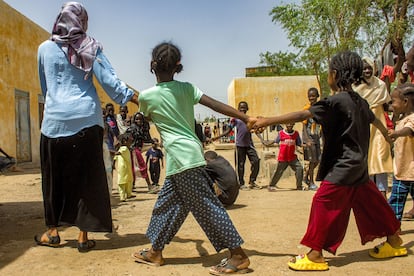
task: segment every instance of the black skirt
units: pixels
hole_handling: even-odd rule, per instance
[[[103,158],[103,130],[99,125],[84,129],[73,136],[56,138],[48,138],[42,134],[40,146],[42,181],[42,188],[44,204],[45,220],[46,226],[51,227],[56,227],[64,225],[71,226],[77,226],[81,231],[94,232],[112,232],[112,222],[110,200]]]

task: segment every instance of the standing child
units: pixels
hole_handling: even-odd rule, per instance
[[[305,168],[304,182],[309,186],[309,190],[315,190],[318,188],[314,181],[314,172],[320,161],[321,153],[321,147],[320,143],[321,137],[321,128],[319,124],[318,125],[312,117],[308,119],[303,121],[303,130],[304,156],[304,160],[308,161],[308,164]],[[319,93],[317,89],[313,87],[309,88],[307,95],[309,102],[304,109],[306,110],[310,108],[310,107],[318,101]]]
[[[276,191],[277,184],[279,181],[283,173],[289,165],[295,172],[296,180],[296,190],[303,190],[302,184],[303,174],[303,168],[295,152],[297,146],[302,147],[302,142],[299,133],[293,129],[295,123],[287,123],[285,131],[284,129],[280,130],[276,139],[270,143],[261,142],[265,145],[268,146],[274,143],[279,144],[278,163],[277,167],[271,179],[268,189],[269,192],[273,192]]]
[[[387,241],[369,251],[369,255],[375,258],[386,258],[407,255],[407,249],[400,246],[403,242],[398,235],[400,224],[391,208],[368,175],[367,160],[369,141],[369,123],[374,124],[388,140],[387,131],[370,109],[368,103],[352,90],[352,84],[356,82],[361,78],[363,65],[361,58],[355,52],[341,52],[333,57],[329,65],[328,83],[335,94],[316,103],[308,110],[298,111],[275,117],[258,119],[254,127],[258,128],[279,123],[299,122],[312,117],[321,125],[324,138],[324,146],[317,180],[323,180],[313,199],[307,231],[301,242],[312,249],[306,254],[298,256],[289,261],[288,266],[294,270],[329,270],[328,264],[323,257],[322,249],[334,254],[343,240],[347,229],[351,208],[354,214],[362,245],[379,237],[387,236]]]
[[[120,149],[115,153],[114,162],[116,162],[116,168],[118,176],[118,188],[120,199],[121,201],[125,202],[127,198],[132,197],[132,183],[133,179],[132,168],[131,156],[129,148],[132,142],[132,137],[127,133],[119,135]]]
[[[213,181],[212,187],[219,200],[223,203],[224,206],[231,206],[235,201],[239,193],[239,186],[236,172],[229,162],[224,158],[213,151],[207,151],[204,155],[207,163],[206,170],[209,175]]]
[[[183,69],[181,62],[181,54],[178,48],[170,43],[161,43],[152,50],[151,72],[155,73],[157,80],[157,85],[144,91],[139,96],[140,108],[155,124],[161,136],[166,152],[166,178],[154,207],[150,223],[146,234],[153,246],[149,249],[143,249],[133,255],[138,262],[154,265],[163,265],[165,261],[162,254],[165,245],[170,243],[188,215],[190,211],[204,231],[218,253],[227,247],[230,251],[230,257],[224,260],[218,265],[210,268],[210,273],[218,275],[237,272],[246,272],[250,264],[249,259],[241,247],[243,241],[222,204],[212,191],[210,186],[211,180],[204,168],[206,164],[201,143],[195,134],[194,123],[194,105],[199,103],[225,115],[242,119],[250,128],[256,120],[233,108],[209,97],[191,83],[174,80],[174,75]]]
[[[391,195],[389,199],[389,203],[394,211],[398,220],[402,219],[404,209],[408,193],[410,193],[413,198],[414,194],[414,111],[414,84],[407,83],[398,86],[391,94],[393,112],[399,115],[399,121],[397,121],[395,131],[389,130],[390,137],[394,140],[394,175]]]
[[[159,182],[161,167],[164,167],[163,159],[163,155],[162,151],[158,148],[159,144],[159,140],[157,138],[153,138],[152,141],[152,147],[146,151],[146,161],[147,167],[149,162],[149,167],[150,175],[153,187],[157,187],[159,186]]]
[[[148,173],[147,165],[142,155],[142,150],[144,143],[152,141],[149,132],[149,125],[146,121],[143,113],[138,112],[133,115],[131,126],[127,129],[127,133],[131,133],[133,140],[131,147],[133,168],[133,182],[132,186],[135,187],[136,173],[139,169],[140,176],[145,179],[148,189],[148,193],[153,194],[159,193],[156,186],[151,185]],[[139,168],[137,170],[134,168]]]

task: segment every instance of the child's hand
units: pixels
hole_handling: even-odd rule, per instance
[[[249,130],[253,128],[256,122],[257,118],[249,117],[246,123],[247,127]]]
[[[395,134],[395,130],[393,129],[389,129],[388,132],[388,137],[393,141],[395,141],[397,137]]]
[[[267,120],[267,118],[258,116],[256,121],[254,125],[253,126],[254,130],[255,128],[255,132],[260,132],[260,133],[264,131],[266,126],[268,125]]]

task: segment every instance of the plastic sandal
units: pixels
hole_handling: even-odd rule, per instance
[[[304,255],[300,255],[296,256],[294,261],[290,261],[289,260],[288,265],[292,270],[301,271],[324,271],[329,270],[329,267],[327,262],[319,263],[314,262],[308,259],[307,255],[306,254]]]
[[[147,248],[140,250],[140,251],[133,254],[132,256],[135,260],[135,262],[142,263],[153,266],[160,266],[164,265],[165,261],[163,258],[160,262],[155,262],[150,259],[147,255],[150,250],[149,248]]]
[[[237,274],[243,274],[248,273],[252,271],[250,268],[242,268],[240,269],[233,265],[229,263],[227,258],[224,258],[218,265],[210,267],[209,272],[210,274],[214,275],[218,275]]]
[[[407,254],[407,249],[404,247],[399,246],[395,248],[391,246],[388,242],[384,242],[379,245],[375,246],[374,248],[369,251],[369,255],[374,258],[380,259],[396,257],[402,256],[406,256]]]

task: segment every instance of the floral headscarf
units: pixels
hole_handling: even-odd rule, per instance
[[[102,45],[93,38],[87,35],[86,33],[88,26],[88,15],[86,10],[83,5],[77,2],[66,2],[63,6],[55,22],[52,33],[51,40],[61,44],[63,49],[66,53],[69,62],[76,67],[86,72],[85,78],[87,78],[90,71],[91,71],[98,49],[102,49]]]

